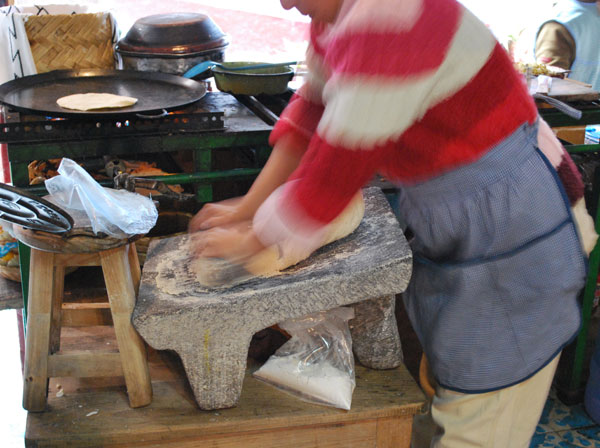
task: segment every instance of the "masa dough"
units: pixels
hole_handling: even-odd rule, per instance
[[[198,282],[204,286],[212,287],[219,286],[232,286],[240,283],[252,277],[267,277],[275,275],[281,271],[298,263],[309,257],[312,253],[289,253],[283,256],[280,255],[277,247],[269,247],[250,259],[243,267],[234,265],[225,260],[210,258],[198,258],[193,261],[192,270],[196,272]],[[348,236],[358,227],[364,215],[365,206],[363,197],[360,191],[352,200],[343,212],[333,221],[329,225],[321,247]]]
[[[57,100],[57,104],[63,108],[83,111],[101,109],[111,109],[129,107],[137,102],[137,98],[130,97],[106,93],[86,93],[82,94],[75,94],[62,97]]]

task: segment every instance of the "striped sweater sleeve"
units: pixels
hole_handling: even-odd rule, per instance
[[[289,133],[293,133],[298,137],[300,141],[304,141],[307,146],[312,136],[315,132],[318,124],[322,116],[324,108],[322,101],[322,92],[325,81],[325,75],[322,57],[319,53],[313,46],[312,38],[306,56],[306,62],[308,69],[305,82],[291,98],[288,105],[283,112],[271,133],[269,143],[273,147],[282,136]],[[311,29],[311,36],[315,33],[314,25]]]
[[[314,37],[314,48],[326,68],[321,97],[323,109],[304,156],[290,183],[264,203],[255,216],[255,231],[266,246],[285,240],[290,244],[305,245],[312,241],[315,248],[320,244],[323,228],[343,210],[357,191],[399,151],[398,142],[403,133],[432,107],[445,101],[468,83],[486,63],[497,44],[484,25],[455,1],[443,0],[354,0],[354,6],[330,28],[329,32]],[[291,112],[285,116],[286,121],[293,116]]]

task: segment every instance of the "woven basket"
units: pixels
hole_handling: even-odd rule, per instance
[[[11,267],[0,265],[0,276],[7,279],[14,281],[19,282],[21,281],[20,272],[20,268],[18,267]]]
[[[108,13],[87,14],[30,16],[26,19],[25,27],[38,73],[59,69],[69,69],[114,68],[114,63],[111,20]]]

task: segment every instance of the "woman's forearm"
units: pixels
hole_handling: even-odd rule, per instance
[[[254,182],[246,195],[242,198],[238,209],[241,216],[248,219],[252,218],[257,209],[274,190],[285,182],[292,173],[298,166],[302,156],[305,151],[305,143],[299,139],[290,134],[282,137],[276,144],[267,162]]]

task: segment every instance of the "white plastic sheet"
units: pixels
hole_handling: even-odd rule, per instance
[[[158,212],[152,200],[144,196],[124,190],[115,190],[103,187],[90,176],[87,172],[71,159],[63,158],[58,170],[59,175],[45,181],[45,185],[54,202],[68,212],[69,209],[85,211],[90,220],[94,233],[100,232],[117,237],[147,233],[155,224],[158,216]]]

